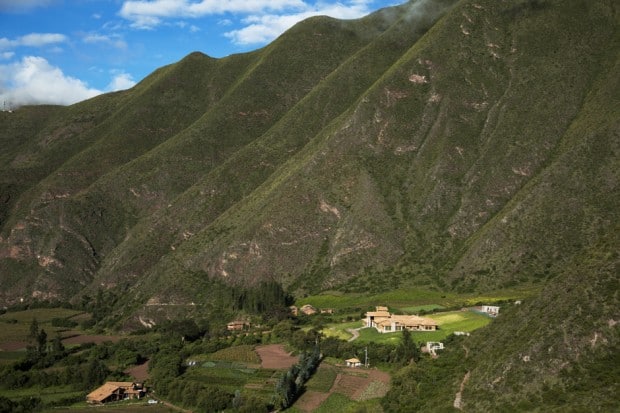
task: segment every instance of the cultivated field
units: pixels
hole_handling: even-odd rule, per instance
[[[49,338],[53,338],[57,332],[64,332],[67,328],[59,327],[53,327],[50,322],[54,319],[71,319],[85,313],[79,311],[61,308],[41,308],[15,312],[10,312],[0,315],[0,351],[14,351],[22,349],[26,347],[31,323],[36,318],[39,327],[45,329]]]
[[[371,401],[376,401],[385,395],[389,389],[390,378],[389,374],[375,369],[355,369],[332,365],[324,362],[320,366],[316,373],[308,382],[306,386],[307,390],[294,405],[294,409],[301,412],[318,412],[322,411],[329,412],[340,411],[344,408],[359,406],[369,407],[376,404]],[[372,409],[368,411],[376,411]]]
[[[267,369],[287,369],[299,361],[297,357],[290,355],[290,353],[286,351],[283,345],[277,344],[272,345],[258,346],[256,349],[261,361],[261,367]]]

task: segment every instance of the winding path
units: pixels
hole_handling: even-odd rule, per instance
[[[347,340],[350,342],[355,340],[360,337],[359,329],[361,328],[351,329],[353,328],[349,328],[345,330],[353,335],[352,336],[350,339]]]

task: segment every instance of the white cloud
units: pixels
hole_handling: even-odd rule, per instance
[[[350,19],[359,18],[369,13],[368,9],[365,1],[354,1],[349,6],[338,3],[333,5],[324,5],[300,13],[284,15],[269,14],[265,15],[250,16],[242,21],[246,26],[240,29],[227,32],[224,35],[230,39],[236,44],[243,45],[266,43],[271,41],[298,22],[313,16],[324,15],[340,19]]]
[[[27,104],[57,104],[66,105],[90,98],[103,92],[90,87],[80,80],[66,75],[57,67],[51,65],[45,58],[34,56],[26,56],[19,62],[0,66],[0,99],[9,102],[14,106],[19,106]]]
[[[66,35],[55,33],[31,33],[15,39],[0,38],[0,49],[5,49],[23,46],[32,47],[40,47],[52,44],[62,43],[68,40]]]
[[[15,53],[13,52],[4,52],[0,53],[0,59],[7,60],[11,59],[14,57]]]
[[[126,73],[120,73],[115,76],[108,86],[106,90],[112,91],[116,91],[128,89],[132,87],[136,84],[131,75]]]
[[[118,35],[114,35],[110,36],[93,33],[87,35],[82,39],[84,43],[91,44],[104,44],[109,45],[118,49],[125,50],[128,46],[126,42]]]
[[[86,43],[105,43],[110,42],[110,37],[108,36],[96,34],[89,34],[84,37],[83,40]]]
[[[295,9],[302,10],[308,7],[304,1],[300,0],[202,0],[198,2],[193,2],[189,0],[128,0],[123,3],[119,15],[128,20],[132,21],[132,26],[136,28],[148,29],[159,25],[165,18],[196,18],[210,15],[228,13],[261,13],[269,11],[279,11]]]
[[[23,36],[18,39],[20,45],[26,46],[39,47],[44,46],[49,44],[60,43],[66,41],[67,39],[66,35],[55,33],[32,33],[27,35]]]
[[[250,17],[244,20],[247,25],[241,29],[228,32],[224,34],[236,44],[243,45],[265,43],[274,39],[286,30],[305,18],[313,15],[304,13],[302,14],[290,15],[286,16],[270,15]]]
[[[185,18],[195,18],[218,14],[239,14],[248,16],[242,20],[243,27],[223,34],[236,44],[245,45],[266,43],[274,39],[296,23],[307,18],[318,15],[325,15],[341,19],[350,19],[362,17],[370,12],[371,0],[351,0],[338,2],[324,1],[282,0],[202,0],[198,1],[184,0],[126,0],[118,14],[129,21],[134,28],[151,29],[163,23],[164,19]],[[219,26],[232,24],[231,19],[225,18],[218,22]]]

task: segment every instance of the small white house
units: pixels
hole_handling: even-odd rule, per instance
[[[356,358],[353,358],[345,360],[345,363],[347,367],[360,367],[362,364],[360,360]]]
[[[427,350],[430,354],[435,355],[437,350],[443,350],[444,348],[444,344],[441,342],[427,342],[426,347]]]
[[[494,306],[485,305],[481,306],[481,311],[488,314],[489,315],[494,317],[498,315],[500,307],[498,306]]]

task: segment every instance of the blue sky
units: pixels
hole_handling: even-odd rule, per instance
[[[347,0],[333,1],[287,0],[0,0],[0,103],[15,107],[25,104],[71,104],[107,92],[129,88],[159,67],[179,60],[193,51],[200,51],[214,57],[223,57],[230,54],[251,51],[266,45],[297,22],[314,15],[326,15],[343,19],[351,19],[361,17],[377,9],[404,2],[406,0]]]

